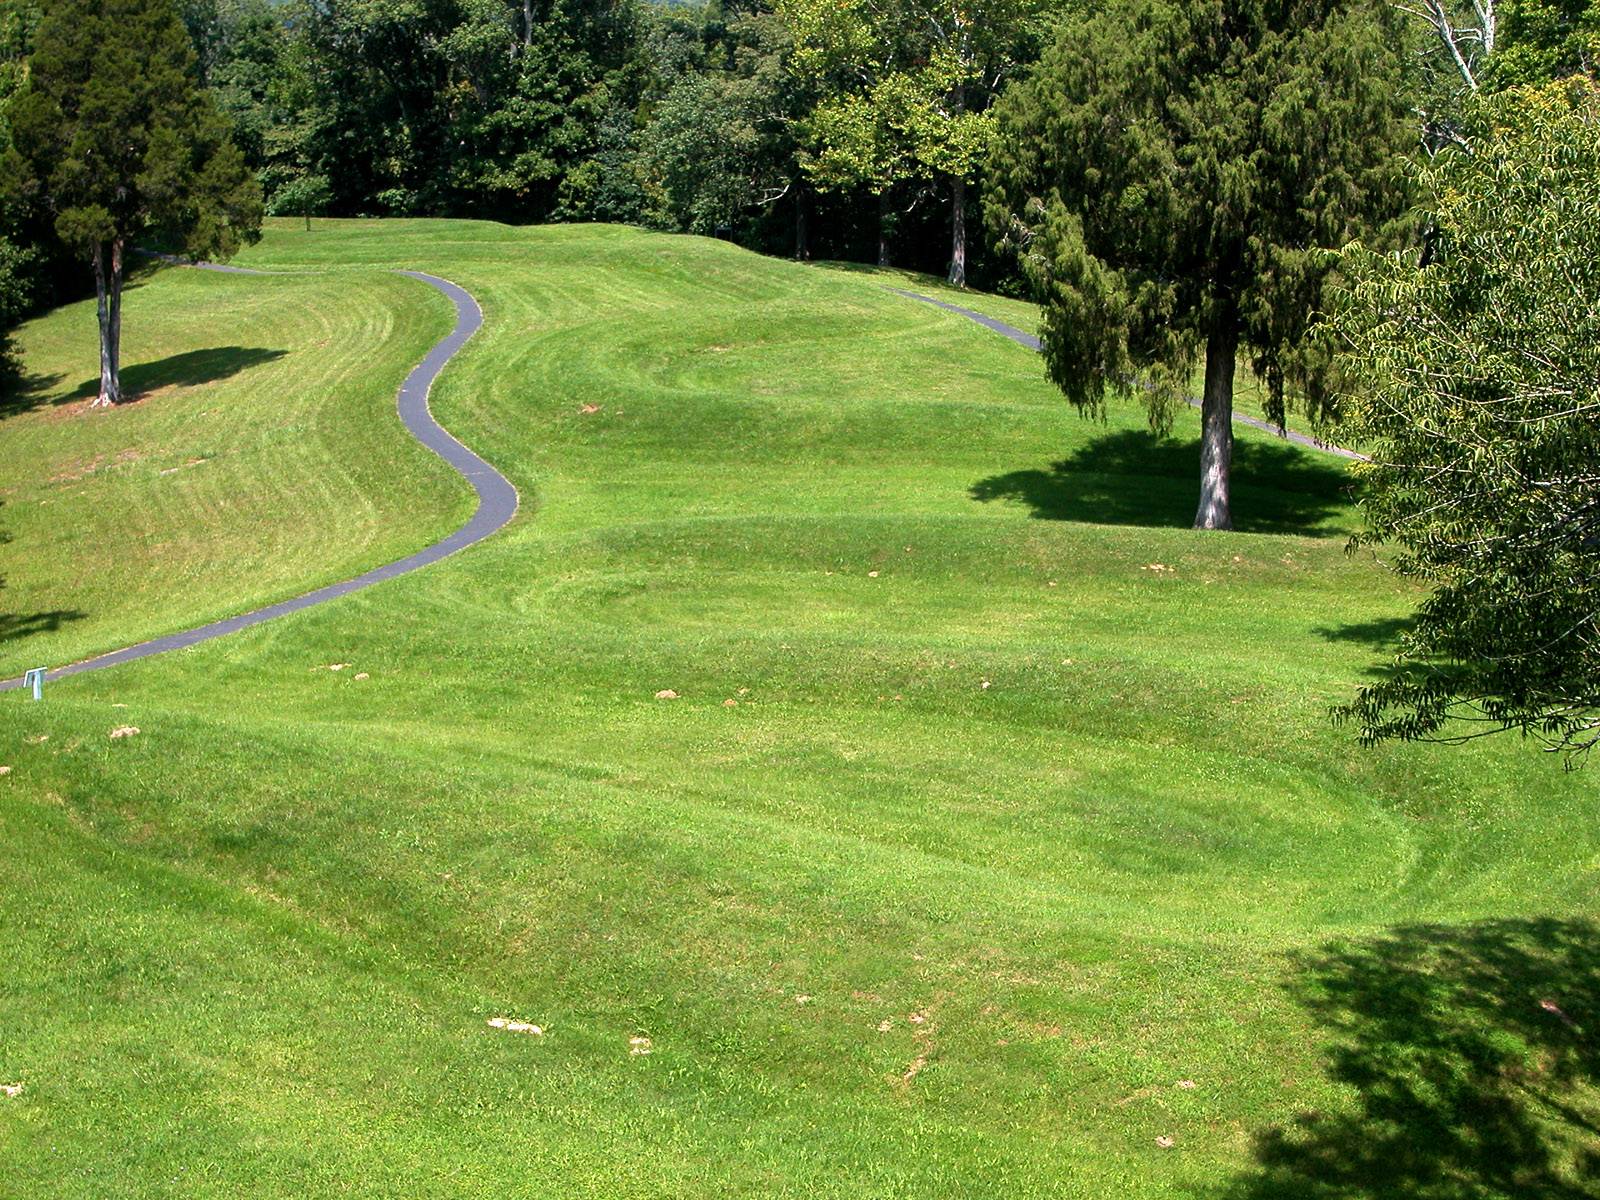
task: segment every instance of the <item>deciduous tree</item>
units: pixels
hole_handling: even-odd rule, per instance
[[[1475,94],[1531,84],[1537,85],[1580,74],[1592,75],[1600,66],[1600,0],[1394,0],[1398,9],[1413,18],[1414,31],[1421,34],[1415,104],[1422,121],[1423,145],[1431,151],[1463,142],[1462,108]]]
[[[1485,77],[1490,88],[1498,89],[1548,82],[1580,74],[1593,75],[1600,70],[1600,0],[1500,0],[1495,18],[1497,33],[1492,57],[1488,61]]]
[[[880,200],[880,225],[887,215],[887,198],[900,185],[938,180],[948,187],[951,200],[950,283],[960,286],[966,282],[967,188],[987,155],[993,130],[991,106],[1000,89],[1035,47],[1042,0],[781,0],[777,8],[795,38],[794,68],[818,94],[814,108],[805,122],[811,178],[822,188],[864,187]],[[887,243],[880,230],[880,265],[887,265]]]
[[[1507,93],[1468,110],[1471,151],[1447,150],[1422,169],[1433,231],[1426,259],[1356,247],[1347,252],[1328,325],[1345,379],[1344,427],[1371,450],[1371,464],[1359,467],[1368,530],[1359,541],[1398,546],[1397,570],[1432,585],[1386,679],[1362,690],[1349,710],[1366,739],[1463,738],[1510,728],[1541,737],[1552,747],[1586,750],[1600,740],[1600,93],[1586,83]]]
[[[878,264],[888,266],[891,196],[897,187],[917,177],[919,168],[897,128],[891,102],[896,82],[914,53],[906,42],[902,9],[891,0],[881,5],[869,0],[777,0],[775,9],[790,31],[795,46],[790,68],[814,98],[811,110],[801,118],[802,163],[810,180],[821,190],[862,188],[876,199],[878,211]]]

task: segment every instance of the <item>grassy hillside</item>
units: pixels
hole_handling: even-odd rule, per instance
[[[138,279],[125,298],[124,385],[139,401],[106,413],[87,410],[99,384],[94,301],[66,307],[26,327],[20,338],[28,376],[23,389],[0,400],[0,526],[11,537],[0,600],[0,678],[40,664],[56,665],[284,598],[399,556],[458,524],[470,511],[471,491],[407,435],[394,415],[394,394],[405,373],[452,324],[449,302],[420,283],[378,273],[262,278],[165,268]]]
[[[57,684],[44,705],[2,698],[0,833],[11,852],[0,900],[0,1083],[0,1176],[23,1195],[1048,1196],[1569,1195],[1591,1163],[1600,949],[1593,913],[1600,845],[1593,781],[1514,744],[1363,751],[1328,721],[1413,598],[1370,557],[1346,555],[1342,464],[1245,432],[1238,451],[1237,536],[1192,534],[1196,427],[1154,443],[1131,400],[1100,425],[1072,417],[1029,353],[957,317],[888,294],[874,274],[764,260],[720,243],[599,226],[519,230],[464,222],[327,222],[310,235],[279,224],[244,262],[321,273],[266,282],[164,270],[130,301],[128,328],[149,368],[222,345],[277,351],[218,378],[178,381],[108,418],[48,405],[0,419],[8,494],[7,610],[83,609],[92,615],[0,646],[15,667],[184,623],[423,540],[460,517],[462,489],[406,447],[386,403],[411,356],[448,323],[441,300],[371,267],[414,266],[457,280],[483,302],[487,326],[435,387],[435,413],[518,484],[523,511],[496,539],[426,571],[199,649]],[[162,503],[166,455],[195,458],[211,410],[227,415],[230,507]],[[33,370],[87,376],[83,312],[66,310],[23,331]],[[136,421],[147,452],[84,478],[75,520],[44,521],[65,454],[114,462]],[[179,575],[165,557],[198,528],[232,550]],[[146,523],[139,538],[104,537],[118,506]],[[273,438],[281,412],[326,436]],[[495,1016],[537,1023],[541,1035],[489,1027]],[[340,473],[358,436],[366,469]]]

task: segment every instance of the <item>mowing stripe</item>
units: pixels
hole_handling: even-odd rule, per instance
[[[407,377],[397,393],[397,410],[406,430],[468,481],[477,495],[477,507],[468,522],[443,539],[407,557],[380,566],[353,578],[250,612],[118,650],[49,671],[46,681],[104,668],[205,642],[295,612],[301,611],[419,569],[485,539],[508,523],[518,510],[519,496],[511,482],[440,426],[429,410],[429,392],[439,373],[483,323],[482,310],[472,295],[451,281],[415,271],[398,272],[443,292],[454,304],[457,322],[449,334],[435,345]],[[193,264],[201,268],[243,274],[269,274],[208,264]],[[22,688],[22,677],[0,681],[0,692]]]
[[[895,294],[940,308],[967,318],[1033,351],[1041,350],[1040,340],[1036,337],[996,319],[966,308],[913,292],[897,288],[888,288]],[[1366,455],[1292,431],[1281,429],[1271,423],[1244,414],[1234,413],[1232,418],[1234,422],[1258,429],[1312,450],[1331,454],[1355,461],[1369,461]],[[1192,407],[1201,408],[1201,401],[1190,396],[1187,401]]]

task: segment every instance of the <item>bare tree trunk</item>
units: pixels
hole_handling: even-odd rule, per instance
[[[116,401],[124,399],[120,381],[120,348],[122,295],[124,279],[123,240],[117,237],[111,244],[110,315],[110,362],[115,383]]]
[[[524,53],[531,47],[533,18],[532,0],[523,0],[523,28],[522,49]]]
[[[1231,300],[1217,299],[1215,303],[1206,349],[1206,366],[1202,413],[1201,467],[1200,499],[1193,528],[1208,530],[1231,530],[1230,482],[1232,447],[1232,414],[1235,365],[1238,343],[1238,323],[1236,309]]]
[[[967,239],[966,234],[966,184],[964,178],[956,177],[953,182],[952,195],[952,250],[948,281],[952,286],[964,288],[966,284]]]
[[[1431,24],[1457,72],[1472,91],[1477,92],[1480,86],[1472,66],[1462,51],[1462,42],[1477,43],[1485,56],[1493,53],[1496,36],[1496,18],[1494,0],[1473,0],[1473,6],[1480,23],[1477,30],[1457,31],[1444,0],[1424,0],[1421,11],[1411,10]]]
[[[101,382],[99,394],[90,407],[107,407],[122,401],[120,382],[120,313],[122,282],[122,246],[119,240],[108,243],[95,243],[92,255],[96,286],[100,349]],[[110,254],[109,273],[107,261],[108,250]]]
[[[878,194],[878,267],[886,267],[890,266],[890,259],[888,235],[889,207],[889,200],[887,190]]]
[[[796,210],[795,217],[795,247],[794,256],[797,261],[807,261],[810,257],[808,234],[807,194],[805,188],[796,188],[795,199]]]

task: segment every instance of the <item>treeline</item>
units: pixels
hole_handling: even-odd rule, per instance
[[[1089,6],[1069,0],[722,0],[668,7],[636,0],[175,0],[194,44],[196,74],[231,124],[233,139],[259,177],[268,212],[279,215],[466,216],[520,223],[599,220],[724,236],[766,253],[889,262],[1013,291],[1027,286],[1013,256],[996,254],[967,201],[987,191],[996,99],[1035,66],[1060,21]],[[1462,87],[1456,59],[1499,70],[1498,83],[1572,69],[1590,54],[1597,22],[1585,0],[1517,0],[1473,43],[1481,6],[1424,3],[1405,28],[1419,122]],[[12,201],[0,213],[0,318],[60,297],[48,221]],[[0,150],[4,150],[6,103],[26,81],[30,34],[47,0],[0,0]]]
[[[195,76],[227,119],[235,142],[259,178],[268,213],[279,215],[462,216],[521,223],[596,220],[723,236],[766,253],[890,262],[1001,286],[1014,275],[981,241],[967,247],[967,198],[980,184],[993,100],[1038,54],[1053,13],[1045,0],[916,0],[841,4],[831,0],[716,0],[704,5],[661,6],[646,0],[174,0],[193,41]],[[62,270],[50,216],[12,194],[0,195],[0,330],[23,311],[63,300],[83,287],[79,274]],[[32,34],[50,0],[0,0],[0,154],[8,143],[7,107],[27,81]]]
[[[1039,0],[953,0],[841,5],[834,0],[715,0],[707,5],[663,7],[641,0],[182,0],[201,78],[233,125],[235,141],[259,173],[269,213],[281,215],[465,216],[519,223],[598,220],[723,236],[768,253],[893,261],[961,277],[967,257],[952,222],[979,170],[988,140],[987,112],[1002,86],[1037,54],[1050,13]],[[974,267],[987,282],[1001,273],[977,246]]]

